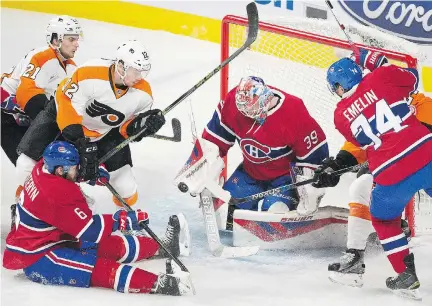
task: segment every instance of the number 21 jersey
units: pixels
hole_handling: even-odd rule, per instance
[[[395,184],[422,168],[432,160],[432,135],[426,127],[420,123],[410,109],[407,98],[416,90],[418,83],[418,75],[416,69],[405,69],[393,65],[383,66],[364,76],[363,80],[349,92],[346,93],[338,104],[334,114],[334,123],[339,132],[350,142],[366,149],[369,166],[375,180],[378,184],[387,185]]]

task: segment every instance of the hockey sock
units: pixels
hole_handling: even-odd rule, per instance
[[[141,293],[149,293],[157,280],[158,276],[154,274],[138,268],[118,263],[112,260],[104,258],[98,258],[95,265],[92,273],[90,285],[93,287],[100,287],[113,289],[120,292]]]
[[[371,221],[371,217],[370,212],[368,206],[357,203],[349,203],[350,210],[348,220],[348,230],[347,249],[354,249],[363,250],[366,248],[367,240],[369,236],[374,230]]]
[[[103,239],[98,245],[98,252],[96,256],[110,259],[122,263],[129,263],[134,262],[154,256],[159,247],[156,241],[148,237],[118,234],[116,233]]]
[[[400,217],[390,220],[382,220],[372,217],[372,223],[376,231],[384,250],[386,255],[388,258],[394,269],[398,274],[403,272],[406,268],[404,261],[405,256],[409,255],[409,251],[408,242],[406,237],[401,228],[401,219]]]

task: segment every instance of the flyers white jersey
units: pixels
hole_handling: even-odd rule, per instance
[[[144,80],[142,80],[132,87],[121,88],[115,85],[113,80],[115,73],[115,63],[113,60],[99,59],[90,61],[79,67],[71,77],[62,81],[59,86],[55,96],[57,108],[57,121],[60,131],[72,124],[82,124],[85,136],[91,138],[92,141],[99,140],[113,128],[120,128],[120,132],[127,138],[126,131],[127,124],[139,113],[150,109],[153,103],[152,92],[149,84]]]
[[[15,94],[18,105],[24,110],[27,103],[32,97],[41,94],[45,94],[48,100],[52,96],[61,80],[70,75],[76,70],[76,64],[70,59],[63,61],[57,51],[48,46],[31,50],[9,73],[2,74],[1,87],[10,94]]]

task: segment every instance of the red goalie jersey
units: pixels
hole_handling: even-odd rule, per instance
[[[237,87],[233,88],[227,95],[224,101],[220,102],[213,116],[204,131],[203,138],[214,143],[219,147],[221,156],[226,155],[230,147],[237,141],[242,151],[244,159],[243,163],[246,173],[256,180],[271,180],[290,173],[290,162],[296,162],[296,166],[303,166],[314,168],[321,164],[322,160],[328,157],[329,152],[325,134],[316,121],[311,117],[302,100],[270,86],[268,86],[279,100],[276,106],[269,110],[265,122],[261,125],[254,120],[243,115],[237,108],[235,98]]]
[[[364,77],[360,84],[345,94],[337,106],[334,117],[336,127],[348,141],[360,147],[365,147],[370,169],[377,183],[384,185],[395,184],[423,167],[431,161],[432,141],[432,135],[429,131],[415,116],[410,109],[407,99],[417,88],[418,78],[416,69],[405,69],[392,65],[379,67]]]

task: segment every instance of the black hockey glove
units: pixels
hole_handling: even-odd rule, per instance
[[[337,159],[331,158],[326,158],[323,162],[321,166],[316,169],[313,178],[316,181],[311,185],[316,188],[335,187],[338,183],[341,175],[335,175],[332,173],[343,168],[343,166],[338,163]]]
[[[136,142],[140,141],[145,137],[155,134],[166,122],[165,118],[161,110],[157,109],[153,109],[140,114],[135,118],[132,121],[127,127],[126,132],[129,137],[133,136],[137,134],[144,129],[146,130],[140,134],[135,140]]]
[[[79,179],[83,181],[96,180],[98,173],[98,169],[99,165],[98,160],[98,148],[96,143],[92,143],[88,140],[90,139],[83,138],[76,140],[75,144],[78,150],[80,156],[80,160]]]

